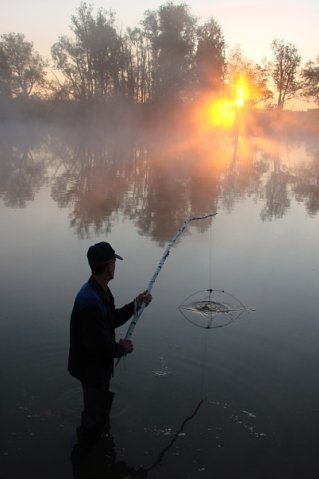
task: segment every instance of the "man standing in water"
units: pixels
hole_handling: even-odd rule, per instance
[[[135,300],[119,309],[115,309],[114,298],[107,284],[114,278],[116,259],[124,259],[116,254],[111,245],[105,242],[100,242],[88,248],[87,257],[92,274],[88,282],[83,285],[76,297],[71,316],[70,329],[70,343],[68,369],[71,375],[81,381],[83,391],[84,407],[81,418],[81,424],[77,429],[78,445],[77,449],[83,452],[96,443],[109,428],[109,415],[114,394],[109,390],[109,386],[114,367],[114,358],[119,358],[133,351],[132,341],[124,339],[116,343],[115,334],[115,329],[125,323],[143,303],[147,305],[151,302],[152,298],[150,294],[146,292],[139,294]]]

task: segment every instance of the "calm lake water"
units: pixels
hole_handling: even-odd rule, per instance
[[[226,135],[208,134],[195,138],[179,133],[118,131],[111,134],[80,129],[45,128],[39,125],[0,127],[1,314],[0,319],[1,426],[0,475],[2,479],[105,478],[139,477],[160,478],[248,478],[283,479],[319,477],[318,440],[319,408],[319,329],[318,314],[319,138],[309,137],[294,139],[281,134],[276,137],[239,137],[237,141]],[[168,242],[189,216],[218,212],[213,219],[193,222],[182,235],[164,265],[153,288],[153,302],[140,319],[133,336],[135,352],[117,365],[112,386],[115,396],[112,417],[113,444],[103,444],[79,467],[69,460],[82,405],[80,385],[67,374],[69,316],[76,292],[90,275],[85,255],[89,245],[106,239],[125,260],[117,264],[116,277],[110,285],[119,307],[147,287]],[[217,300],[246,305],[244,310],[207,316],[194,311],[178,309],[181,303],[208,297],[207,289],[222,290]],[[126,325],[118,331],[118,338],[125,335]]]

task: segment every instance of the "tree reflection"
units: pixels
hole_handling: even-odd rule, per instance
[[[214,200],[212,184],[209,179],[204,183],[201,171],[201,163],[199,157],[194,163],[194,152],[190,151],[181,153],[182,146],[178,144],[160,146],[156,143],[149,147],[147,154],[147,179],[143,197],[143,206],[136,219],[136,223],[140,231],[158,239],[161,244],[165,243],[167,239],[173,236],[187,217],[200,213],[210,211]],[[196,200],[197,194],[203,201],[207,193],[207,185],[209,190],[209,199],[202,208]],[[193,169],[195,162],[197,166],[195,174]],[[198,178],[201,186],[198,189]]]
[[[266,173],[268,169],[268,163],[264,155],[264,151],[256,141],[248,142],[242,137],[236,137],[233,143],[232,152],[229,153],[230,161],[224,176],[222,202],[228,211],[232,211],[235,201],[246,196],[252,196],[257,200],[263,196],[263,177]]]
[[[40,141],[41,136],[39,131],[31,129],[23,129],[17,127],[13,128],[0,130],[0,195],[3,199],[5,205],[14,208],[20,208],[25,207],[28,201],[33,201],[36,194],[46,182],[46,173],[47,153]]]
[[[58,142],[52,141],[52,148],[55,157],[60,159],[52,183],[52,197],[61,209],[67,207],[71,209],[70,218],[70,225],[80,237],[89,236],[92,228],[96,234],[110,232],[118,211],[122,209],[134,178],[136,174],[137,150],[129,145],[115,145],[111,142],[96,135],[89,137],[76,135],[62,142],[60,136]]]
[[[290,206],[290,202],[288,186],[293,180],[293,176],[288,171],[283,169],[280,158],[275,156],[269,158],[269,160],[273,162],[273,170],[265,186],[265,196],[266,202],[261,212],[261,218],[264,220],[270,220],[273,218],[282,218]]]
[[[314,147],[311,152],[314,158],[307,164],[303,164],[299,166],[297,170],[296,181],[294,185],[294,190],[296,197],[297,201],[305,203],[307,210],[310,215],[315,215],[319,210],[319,147]]]
[[[218,180],[213,162],[209,172],[205,163],[198,153],[191,152],[181,154],[181,146],[148,141],[131,143],[121,147],[107,139],[97,141],[84,142],[76,139],[70,148],[70,141],[53,145],[56,157],[60,158],[60,164],[56,166],[56,172],[52,184],[52,197],[60,207],[71,207],[70,223],[80,237],[89,236],[91,229],[96,233],[109,233],[118,212],[134,222],[140,233],[150,235],[163,244],[178,229],[187,216],[213,210],[217,208]]]
[[[141,132],[123,131],[106,133],[102,128],[90,131],[86,128],[61,130],[51,128],[46,131],[21,129],[2,130],[0,152],[0,193],[7,207],[24,207],[27,201],[34,200],[37,193],[44,184],[51,184],[51,197],[60,208],[68,208],[71,227],[81,239],[92,235],[109,234],[120,216],[133,222],[140,234],[150,236],[163,245],[178,229],[187,217],[201,215],[214,212],[221,208],[231,211],[238,200],[250,197],[262,205],[260,215],[262,220],[280,219],[285,215],[293,198],[304,202],[309,213],[316,214],[319,208],[319,148],[317,139],[307,152],[309,160],[291,165],[286,162],[281,147],[281,142],[273,138],[245,137],[234,137],[227,133],[210,132],[198,138],[185,137],[181,132],[161,132],[153,136],[143,136]],[[205,230],[210,225],[210,220],[196,223],[196,229]]]

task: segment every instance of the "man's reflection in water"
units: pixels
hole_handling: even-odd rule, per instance
[[[118,479],[130,477],[133,478],[143,478],[147,477],[147,470],[139,467],[138,469],[131,467],[123,461],[117,461],[116,458],[117,454],[113,437],[109,436],[105,436],[91,449],[85,454],[80,454],[75,451],[71,454],[71,458],[73,474],[74,479],[104,479],[108,478],[113,479]]]

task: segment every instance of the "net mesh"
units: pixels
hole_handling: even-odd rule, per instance
[[[209,290],[199,291],[188,296],[179,307],[181,314],[190,322],[196,326],[208,329],[223,327],[238,319],[246,308],[243,303],[234,296],[222,290],[207,289]]]

